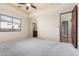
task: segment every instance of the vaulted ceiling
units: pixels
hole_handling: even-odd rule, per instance
[[[53,4],[50,3],[34,3],[32,4],[38,8],[36,9],[35,9],[31,7],[27,10],[25,5],[21,5],[17,3],[8,3],[8,5],[9,5],[20,10],[21,11],[25,12],[29,14],[31,14],[39,10],[41,10],[50,6],[51,5]],[[20,6],[22,7],[17,7]]]
[[[67,4],[61,3],[33,3],[31,4],[37,7],[37,9],[35,9],[31,7],[27,10],[26,7],[26,5],[22,5],[18,3],[7,3],[7,5],[8,5],[19,10],[20,11],[21,11],[29,15],[31,15],[38,11],[43,12],[47,10],[51,10],[51,9],[56,7],[58,6],[69,5],[73,5],[71,4],[65,3]],[[17,7],[20,6],[22,7]]]

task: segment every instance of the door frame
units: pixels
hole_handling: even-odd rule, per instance
[[[59,15],[60,19],[60,41],[61,43],[61,33],[62,33],[61,29],[62,25],[61,24],[62,24],[61,19],[61,15],[71,13],[73,12],[71,11],[67,12],[60,13],[60,17]]]

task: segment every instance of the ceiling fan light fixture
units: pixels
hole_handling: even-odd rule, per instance
[[[29,3],[27,3],[26,6],[29,7],[32,5]]]
[[[38,8],[31,3],[19,3],[17,4],[24,5],[26,7],[26,11],[27,10],[31,7],[35,9],[36,9]],[[21,7],[23,6],[19,6],[17,7]]]

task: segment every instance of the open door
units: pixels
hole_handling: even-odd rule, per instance
[[[77,12],[78,14],[77,10],[77,6],[75,6],[72,11],[72,21],[71,19],[72,23],[72,28],[71,33],[72,31],[71,35],[72,33],[72,43],[75,48],[77,48],[77,15],[78,17]]]

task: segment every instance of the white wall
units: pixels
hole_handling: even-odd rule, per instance
[[[45,10],[42,12],[41,10],[37,12],[35,12],[35,15],[34,13],[32,18],[36,19],[38,24],[37,27],[38,25],[38,38],[49,39],[55,41],[59,41],[60,37],[59,23],[60,22],[59,18],[60,20],[59,14],[65,12],[71,11],[73,8],[75,4],[61,4],[54,6],[53,5],[48,9],[50,10]]]
[[[0,14],[10,15],[11,16],[21,18],[21,23],[22,27],[20,32],[0,32],[0,42],[3,41],[15,39],[26,37],[29,37],[30,36],[29,31],[29,21],[26,14],[20,11],[15,8],[12,7],[5,4],[0,4]]]
[[[59,33],[59,27],[58,29],[59,25],[58,15],[55,11],[55,13],[52,12],[54,11],[50,12],[40,15],[36,17],[38,23],[37,27],[38,25],[38,38],[49,39],[56,41],[60,41],[58,40],[59,36],[58,31]]]

